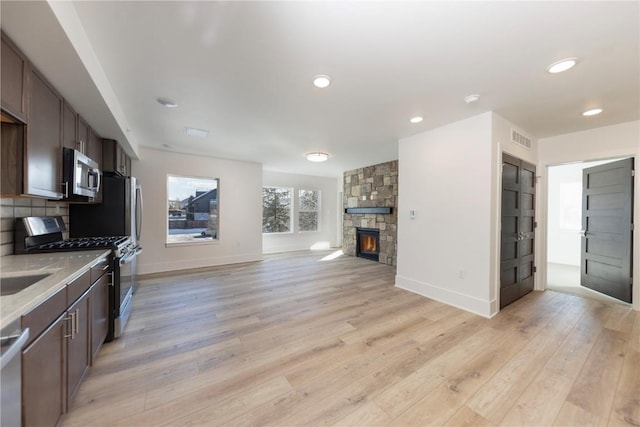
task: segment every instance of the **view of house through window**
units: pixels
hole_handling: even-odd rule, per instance
[[[167,179],[168,209],[168,222],[167,243],[177,243],[214,240],[218,240],[219,224],[218,218],[219,206],[218,192],[219,184],[218,179],[214,178],[189,177],[168,175]]]
[[[298,215],[299,231],[317,231],[318,229],[320,204],[320,190],[306,190],[300,189],[298,195],[298,204],[299,208]]]
[[[293,191],[291,188],[269,187],[263,187],[263,233],[284,233],[292,231],[292,201]]]

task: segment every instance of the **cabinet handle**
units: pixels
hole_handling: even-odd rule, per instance
[[[78,334],[79,332],[79,309],[76,309],[74,319],[74,323],[75,329],[74,336]]]
[[[66,329],[66,333],[64,334],[64,338],[72,338],[73,340],[73,313],[70,313],[70,315],[64,318]],[[69,333],[70,328],[71,329],[71,333]]]
[[[68,182],[64,182],[61,184],[64,189],[64,198],[68,198],[69,197],[68,194],[69,183]]]

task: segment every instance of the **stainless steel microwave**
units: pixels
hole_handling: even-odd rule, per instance
[[[100,187],[101,175],[98,164],[78,150],[63,148],[63,190],[66,198],[73,198],[77,196],[84,196],[93,198],[97,197]]]

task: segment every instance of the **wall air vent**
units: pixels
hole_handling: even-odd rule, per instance
[[[523,135],[523,134],[512,128],[511,131],[511,140],[512,142],[517,144],[528,150],[531,150],[531,139],[528,137]]]

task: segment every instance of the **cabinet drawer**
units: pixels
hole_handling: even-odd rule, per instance
[[[65,307],[70,305],[79,297],[90,287],[91,283],[91,270],[86,270],[83,274],[71,282],[68,283],[66,288],[67,290],[66,306]]]
[[[110,257],[105,257],[100,260],[96,265],[91,268],[91,276],[90,283],[92,284],[96,282],[102,275],[109,271],[110,265]]]
[[[65,311],[67,307],[66,288],[61,288],[60,290],[45,301],[27,313],[23,315],[21,321],[23,330],[28,327],[30,330],[29,340],[25,345],[25,347],[35,340],[43,331],[51,325],[53,321],[61,315]]]

